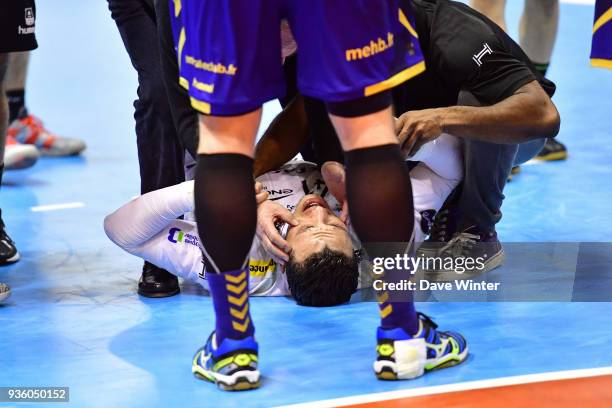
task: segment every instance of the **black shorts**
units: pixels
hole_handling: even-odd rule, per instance
[[[37,44],[35,36],[35,20],[36,10],[34,0],[0,0],[0,53],[27,51],[37,48]]]

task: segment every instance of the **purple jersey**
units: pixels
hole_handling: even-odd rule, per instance
[[[177,20],[176,38],[180,69],[180,82],[189,92],[192,104],[200,113],[216,115],[236,115],[256,109],[266,101],[285,96],[285,82],[283,77],[281,43],[281,21],[287,20],[297,44],[298,62],[298,87],[303,94],[330,102],[352,100],[372,95],[390,88],[424,71],[425,65],[409,10],[400,11],[396,0],[183,0],[170,5]]]
[[[612,69],[612,0],[596,0],[591,56],[591,64],[596,67],[603,67]]]

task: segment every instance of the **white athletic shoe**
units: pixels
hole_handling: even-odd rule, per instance
[[[0,303],[1,303],[7,299],[9,297],[10,297],[11,292],[9,286],[3,283],[0,283]]]
[[[26,144],[22,144],[18,142],[10,135],[8,135],[5,147],[4,158],[4,165],[6,170],[15,170],[29,168],[35,164],[40,156],[40,154],[35,146]]]

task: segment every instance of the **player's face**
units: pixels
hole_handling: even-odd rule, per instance
[[[287,242],[292,246],[292,255],[297,262],[301,262],[309,256],[322,250],[327,246],[331,249],[344,253],[348,256],[351,256],[353,249],[352,242],[349,235],[347,226],[333,213],[324,199],[317,195],[306,195],[298,204],[294,212],[294,216],[297,220],[299,224],[289,229],[286,238]]]

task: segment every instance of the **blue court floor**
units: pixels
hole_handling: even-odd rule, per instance
[[[466,364],[430,374],[411,382],[377,382],[371,370],[378,313],[376,304],[356,302],[340,307],[319,309],[298,307],[288,298],[253,298],[252,308],[261,350],[262,389],[229,395],[191,376],[190,365],[193,352],[202,345],[213,326],[211,299],[192,286],[184,285],[180,296],[155,300],[140,298],[134,293],[142,262],[117,248],[103,235],[102,218],[139,192],[132,103],[136,95],[136,78],[104,1],[55,0],[38,2],[38,32],[40,47],[33,55],[27,93],[29,108],[58,133],[85,138],[89,147],[81,158],[43,159],[33,169],[6,173],[0,199],[4,219],[23,256],[18,264],[0,269],[0,280],[14,288],[9,302],[0,308],[0,386],[70,386],[70,407],[273,406],[369,393],[551,371],[612,366],[612,303],[422,303],[418,308],[434,317],[441,326],[462,332],[469,341],[471,354]],[[559,85],[555,100],[563,118],[559,139],[568,145],[571,156],[567,162],[527,166],[508,186],[499,233],[505,242],[608,242],[612,231],[611,203],[612,155],[612,72],[588,67],[593,6],[563,3],[561,13],[561,27],[549,76]],[[77,208],[33,212],[32,207],[77,202]],[[530,266],[527,262],[519,267],[503,268],[495,273],[530,275]],[[509,0],[511,26],[516,27],[521,2]],[[273,104],[267,107],[267,121],[279,109]]]

